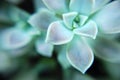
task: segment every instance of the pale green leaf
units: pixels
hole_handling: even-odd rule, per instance
[[[29,17],[30,16],[29,13],[28,13],[25,11],[9,3],[1,2],[0,5],[0,14],[1,18],[0,16],[0,22],[5,22],[3,23],[10,22],[16,22],[22,20],[23,21],[27,21],[27,20]]]
[[[80,21],[80,25],[83,26],[87,20],[88,18],[88,17],[83,15],[79,15]]]
[[[25,31],[17,29],[18,28],[7,28],[9,29],[2,30],[0,36],[1,36],[0,40],[1,38],[0,42],[1,41],[0,43],[2,48],[5,49],[15,49],[20,48],[25,46],[31,41],[32,37],[30,35],[29,37],[29,33],[28,35]]]
[[[72,39],[74,34],[68,29],[65,27],[61,21],[58,21],[51,23],[49,26],[47,33],[46,42],[47,42],[57,45],[64,44],[70,42]]]
[[[45,8],[45,5],[44,5],[42,0],[34,0],[34,8],[37,12],[38,11],[42,8]]]
[[[93,53],[91,49],[86,43],[86,42],[82,40],[84,39],[82,39],[77,36],[78,37],[73,39],[75,40],[68,46],[67,55],[67,57],[72,66],[74,67],[83,73],[85,73],[92,64],[94,59]]]
[[[93,47],[96,52],[96,56],[98,56],[98,57],[108,61],[113,62],[119,63],[120,61],[120,56],[119,58],[120,54],[120,44],[116,41],[112,39],[108,39],[101,37],[100,38],[96,38],[94,45],[93,43],[94,46]]]
[[[62,67],[66,69],[67,68],[71,66],[67,58],[66,53],[66,46],[63,46],[61,50],[59,48],[60,51],[58,53],[58,60],[62,66]]]
[[[110,3],[100,10],[93,18],[96,22],[100,28],[104,33],[110,33],[108,34],[115,33],[120,33],[120,10],[119,12],[120,6],[120,1],[119,0],[115,0],[117,1],[114,1]]]
[[[92,13],[93,3],[94,5],[94,0],[70,0],[70,2],[69,7],[71,11],[75,11],[81,13],[81,14],[90,15],[88,14]]]
[[[53,45],[48,43],[45,43],[45,42],[42,38],[41,36],[40,39],[39,39],[35,42],[35,46],[37,51],[39,54],[47,57],[51,57],[53,52]]]
[[[28,21],[33,27],[35,27],[40,30],[42,29],[43,30],[47,30],[50,23],[56,20],[54,13],[53,13],[48,10],[44,8],[41,9],[36,13],[31,16]]]
[[[90,21],[81,27],[74,29],[73,32],[78,35],[83,36],[89,37],[95,39],[98,31],[96,23],[92,21]]]
[[[71,13],[67,13],[63,14],[63,21],[65,24],[69,29],[72,29],[72,25],[75,18],[78,14],[77,12],[69,12]]]
[[[95,0],[93,6],[93,12],[97,11],[104,7],[107,3],[111,1],[112,0]]]
[[[52,10],[57,13],[59,14],[60,13],[66,12],[67,11],[66,0],[53,0],[55,1],[47,0],[42,0],[47,7],[51,10]]]

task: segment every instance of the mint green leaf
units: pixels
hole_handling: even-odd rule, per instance
[[[104,7],[107,3],[111,1],[112,0],[95,0],[93,6],[93,12],[97,11]]]
[[[85,41],[82,40],[84,39],[80,39],[78,35],[76,39],[75,37],[74,40],[68,47],[67,53],[67,57],[71,65],[83,73],[85,73],[88,68],[92,65],[94,58],[93,53],[91,49],[85,42]]]
[[[81,26],[84,25],[88,18],[88,17],[83,15],[79,15],[80,20],[80,24]]]
[[[69,7],[71,11],[75,11],[80,13],[83,14],[88,15],[92,12],[92,8],[94,3],[94,0],[70,0],[70,4]]]
[[[120,6],[120,1],[119,0],[115,0],[117,1],[114,1],[110,3],[100,10],[93,18],[96,22],[100,28],[104,33],[110,33],[108,34],[115,33],[119,33],[120,31],[120,10],[119,12]]]
[[[27,21],[27,20],[29,17],[30,16],[29,13],[28,13],[25,11],[11,4],[3,2],[1,2],[0,5],[0,14],[1,18],[0,16],[0,22],[5,22],[3,23],[10,22],[16,22],[22,20],[23,21]]]
[[[3,49],[4,52],[8,55],[12,57],[18,57],[22,56],[26,54],[30,51],[31,47],[29,44],[27,45],[26,45],[22,47],[12,49],[8,49],[7,47],[7,49]]]
[[[52,55],[53,49],[53,45],[48,43],[44,43],[46,42],[42,39],[42,37],[36,41],[35,45],[36,49],[39,54],[47,57],[51,57]]]
[[[47,7],[51,10],[59,14],[60,13],[66,12],[67,11],[66,0],[53,0],[55,1],[47,0],[42,0]]]
[[[35,27],[40,30],[42,29],[43,30],[47,30],[48,27],[50,23],[56,20],[54,13],[53,13],[48,10],[44,8],[41,9],[36,13],[31,16],[28,21],[33,27]]]
[[[41,35],[41,31],[40,31],[37,29],[33,27],[32,27],[28,29],[27,33],[31,36],[33,36],[33,37],[37,35]]]
[[[98,57],[108,61],[113,62],[119,63],[120,61],[120,56],[119,58],[120,54],[120,43],[119,43],[116,41],[111,39],[107,39],[102,37],[98,38],[96,38],[95,42],[96,40],[95,44],[92,45],[94,45],[93,48],[94,48],[96,52],[96,56],[98,56]]]
[[[31,41],[32,37],[24,31],[16,28],[7,28],[9,29],[2,30],[0,36],[1,36],[0,40],[1,38],[0,42],[1,41],[0,43],[2,48],[5,49],[14,49],[21,48],[25,46]]]
[[[42,0],[34,0],[34,8],[37,12],[38,11],[42,8],[45,8],[45,5],[44,5]]]
[[[63,24],[62,22],[58,21],[51,23],[49,26],[47,33],[46,42],[47,42],[57,45],[64,44],[70,42],[72,39],[74,34],[69,30],[67,29],[66,28]]]
[[[89,37],[95,39],[98,31],[96,23],[92,21],[90,21],[81,27],[77,28],[73,30],[74,33],[80,35],[80,36],[84,36]]]
[[[67,58],[66,53],[66,46],[65,45],[61,47],[63,48],[58,50],[60,50],[58,53],[58,60],[63,68],[66,69],[71,66]]]
[[[71,29],[72,29],[72,25],[74,18],[79,14],[76,12],[71,12],[69,13],[64,13],[63,16],[63,21],[68,28]]]

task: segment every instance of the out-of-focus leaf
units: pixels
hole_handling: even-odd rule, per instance
[[[119,12],[120,6],[120,1],[118,0],[114,0],[116,1],[112,1],[112,2],[108,4],[98,12],[96,14],[93,18],[96,22],[101,30],[105,33],[111,33],[109,34],[114,33],[120,33],[120,10]]]
[[[51,57],[53,52],[53,45],[48,43],[45,43],[45,42],[42,38],[41,36],[40,39],[37,40],[35,44],[37,52],[41,55],[49,57]]]
[[[93,8],[93,12],[94,12],[104,7],[107,3],[111,1],[112,0],[92,0],[94,1]]]
[[[62,49],[58,49],[60,50],[58,53],[58,60],[62,66],[62,67],[66,69],[67,68],[71,66],[67,58],[66,53],[66,46],[63,47],[62,45]]]
[[[114,79],[115,80],[119,80],[120,78],[120,63],[113,63],[107,62],[103,62],[106,70],[107,72],[110,76],[112,80]]]
[[[2,30],[0,36],[0,40],[1,48],[9,50],[11,49],[15,49],[23,47],[28,44],[31,40],[31,38],[33,37],[29,36],[30,35],[25,32],[25,31],[17,29],[18,28],[7,28],[9,29]]]
[[[51,10],[52,10],[57,13],[60,14],[58,13],[62,13],[67,11],[66,0],[57,0],[53,1],[49,0],[42,0],[47,7]]]
[[[34,0],[34,5],[35,11],[39,11],[41,8],[45,8],[45,5],[44,5],[42,0]]]
[[[0,22],[5,22],[3,23],[8,22],[14,22],[21,21],[19,20],[25,21],[29,18],[29,14],[25,11],[19,8],[18,8],[15,6],[9,3],[1,2],[0,5],[0,14],[1,18],[0,16]]]
[[[70,4],[69,7],[71,11],[75,11],[81,13],[82,14],[89,15],[92,11],[92,7],[94,3],[94,0],[70,0]]]
[[[38,29],[42,31],[43,30],[47,30],[50,23],[56,20],[55,15],[55,14],[44,8],[41,9],[36,13],[31,16],[28,20],[28,21],[32,26],[37,28]]]
[[[116,41],[112,39],[107,39],[103,37],[98,37],[100,38],[96,38],[95,43],[92,44],[94,45],[92,45],[96,55],[97,56],[105,60],[112,62],[119,63],[120,61],[120,56],[119,58],[120,54],[120,44]]]

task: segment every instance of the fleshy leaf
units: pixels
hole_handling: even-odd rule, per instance
[[[120,10],[119,12],[120,6],[120,1],[118,0],[114,1],[113,1],[100,10],[93,18],[104,33],[111,33],[109,34],[114,33],[119,33],[120,31]]]
[[[63,21],[68,28],[72,29],[72,24],[74,19],[77,15],[79,13],[75,12],[69,12],[71,13],[67,13],[63,14]]]
[[[95,0],[94,5],[93,3],[93,8],[94,12],[104,7],[107,3],[111,1],[112,0]]]
[[[71,11],[81,12],[80,13],[82,14],[89,15],[92,11],[93,6],[94,2],[94,0],[70,0],[70,4],[69,7]]]
[[[31,40],[31,36],[30,36],[25,32],[16,28],[9,28],[7,29],[2,31],[1,34],[1,42],[0,43],[2,48],[7,49],[15,49],[23,47],[28,44]]]
[[[68,47],[67,53],[67,57],[72,66],[74,67],[83,73],[85,73],[88,68],[90,67],[93,62],[94,58],[93,53],[91,49],[83,40],[84,39],[80,39],[78,35],[77,37],[79,38],[74,38],[74,40]]]
[[[10,4],[11,3],[5,3],[4,1],[0,3],[0,17],[1,15],[0,20],[2,22],[6,22],[4,23],[9,22],[17,22],[21,20],[24,21],[26,21],[29,17],[30,16],[29,13],[28,13],[25,11],[20,9],[15,6]],[[9,13],[9,14],[8,15],[8,13]]]
[[[51,10],[52,10],[57,13],[62,13],[67,11],[66,0],[53,0],[55,1],[47,0],[42,0],[47,7]]]
[[[95,39],[98,31],[96,23],[92,21],[89,21],[89,22],[84,25],[84,26],[77,28],[73,30],[74,33],[79,35],[89,37]]]
[[[80,24],[81,26],[84,25],[85,22],[87,21],[88,17],[83,15],[79,15],[80,20]]]
[[[36,49],[39,54],[47,57],[51,57],[52,56],[53,46],[52,44],[47,43],[46,44],[44,40],[40,39],[39,38],[36,42],[35,47],[36,45]]]
[[[53,44],[58,45],[67,43],[72,40],[74,34],[69,30],[67,29],[66,28],[63,24],[62,22],[58,21],[51,23],[48,29],[47,33],[46,42],[49,42]]]
[[[41,33],[42,32],[37,29],[33,27],[31,27],[31,29],[30,27],[28,31],[27,31],[30,36],[40,35]]]
[[[34,7],[36,11],[38,11],[42,8],[44,7],[45,9],[45,5],[44,5],[42,0],[34,0]]]
[[[71,66],[67,58],[66,53],[66,46],[63,46],[61,50],[59,48],[60,51],[58,53],[58,60],[62,66],[62,67],[66,69],[67,68]]]
[[[93,49],[94,48],[96,52],[96,56],[97,56],[105,60],[112,62],[118,62],[119,64],[120,60],[120,56],[119,58],[120,54],[120,44],[114,40],[110,39],[112,40],[109,39],[106,39],[102,37],[100,38],[96,38],[95,42],[96,40],[96,43],[92,45],[94,45]]]
[[[44,29],[42,30],[47,30],[48,27],[50,23],[54,21],[55,19],[56,21],[56,19],[53,13],[44,8],[41,9],[41,10],[31,16],[28,21],[32,26],[38,28],[39,30]]]

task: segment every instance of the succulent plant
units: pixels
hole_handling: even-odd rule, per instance
[[[120,49],[119,51],[120,46],[117,45],[113,43],[114,45],[114,47],[111,43],[110,46],[105,46],[104,43],[107,38],[109,42],[109,40],[108,37],[103,37],[106,39],[104,40],[100,40],[99,35],[110,34],[116,34],[120,32],[120,14],[119,9],[120,5],[120,1],[118,0],[110,2],[110,0],[83,0],[57,0],[53,1],[49,0],[42,0],[44,4],[47,7],[43,7],[43,6],[39,8],[36,13],[31,16],[28,21],[31,25],[35,27],[45,34],[46,34],[46,38],[44,40],[45,43],[50,45],[62,45],[62,49],[57,50],[59,54],[58,56],[62,55],[63,54],[67,59],[71,65],[83,73],[85,73],[88,68],[90,67],[93,62],[94,58],[93,54],[93,50],[90,48],[96,48],[94,49],[100,50],[99,48],[103,49],[103,51],[101,51],[103,58],[105,54],[109,54],[110,56],[105,56],[106,60],[107,58],[110,58],[111,54],[115,54],[114,52],[112,53],[112,51],[116,51],[117,55],[120,54]],[[63,57],[63,56],[58,58],[60,62],[61,61],[65,66],[65,64]],[[46,48],[46,51],[49,51],[48,48]],[[90,45],[89,43],[93,43]],[[111,47],[111,51],[110,53],[110,49]],[[49,52],[45,52],[48,53],[49,56]],[[94,45],[94,47],[92,46],[91,45]],[[116,61],[118,59],[117,57]]]
[[[32,15],[24,13],[20,13],[24,11],[19,11],[18,9],[11,7],[12,11],[16,10],[19,12],[15,14],[14,15],[10,14],[10,18],[15,22],[14,27],[8,29],[2,29],[0,36],[1,36],[0,48],[3,52],[6,51],[11,51],[13,54],[15,50],[20,51],[20,53],[24,53],[21,51],[25,51],[27,49],[23,47],[25,47],[29,44],[35,44],[36,51],[40,54],[44,56],[51,57],[54,49],[58,55],[58,59],[62,66],[66,68],[70,66],[71,65],[75,68],[83,73],[85,73],[92,64],[94,60],[94,54],[99,57],[105,60],[118,63],[120,61],[119,57],[120,53],[120,45],[115,39],[118,34],[119,36],[120,30],[120,13],[119,9],[120,5],[120,1],[118,0],[113,1],[109,0],[53,0],[55,1],[47,0],[35,0],[38,6],[36,5],[37,12],[36,12]],[[40,2],[41,7],[39,7],[39,3],[36,1]],[[14,16],[15,18],[12,17]],[[36,37],[35,39],[33,38]]]

